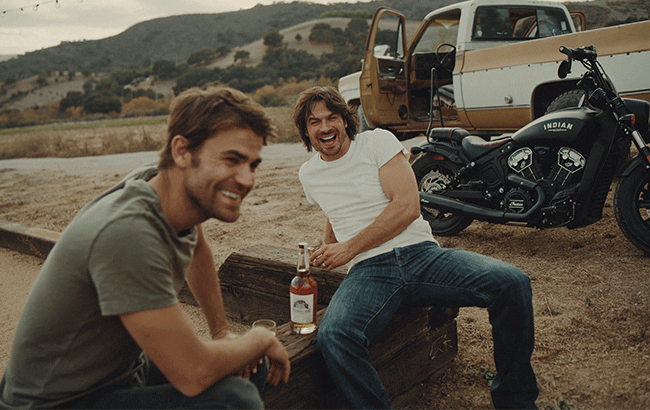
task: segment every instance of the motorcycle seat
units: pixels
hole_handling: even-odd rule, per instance
[[[471,161],[490,151],[505,144],[512,139],[508,137],[487,141],[480,137],[470,135],[462,139],[461,146],[464,153]]]
[[[434,140],[439,139],[449,139],[458,143],[460,143],[466,137],[470,135],[468,131],[464,129],[460,128],[450,127],[441,127],[439,128],[435,128],[430,131],[429,138]]]

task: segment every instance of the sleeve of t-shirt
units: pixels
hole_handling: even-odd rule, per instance
[[[173,264],[171,252],[152,222],[142,218],[128,217],[113,222],[103,229],[92,247],[88,263],[88,268],[97,292],[102,315],[107,316],[171,306],[179,301],[173,285]]]
[[[374,151],[370,150],[370,152],[375,152],[377,167],[380,168],[400,152],[404,153],[408,158],[408,151],[396,137],[389,131],[381,129],[375,129],[373,133],[369,135],[367,143],[371,144],[375,147]]]

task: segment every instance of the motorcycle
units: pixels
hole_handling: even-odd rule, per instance
[[[574,61],[580,62],[586,69],[578,83],[587,99],[580,106],[561,109],[538,118],[511,135],[487,141],[460,128],[436,128],[428,130],[426,143],[411,148],[411,154],[417,157],[412,166],[420,189],[421,213],[430,225],[434,235],[455,235],[477,220],[500,224],[510,224],[538,228],[566,227],[570,229],[584,227],[600,220],[607,196],[615,176],[618,180],[613,203],[618,225],[628,240],[645,253],[650,254],[650,147],[646,146],[643,136],[648,134],[649,102],[619,97],[612,83],[598,61],[596,47],[590,46],[573,49],[562,46],[559,51],[567,56],[558,69],[558,77],[565,78],[570,72]],[[635,145],[639,154],[629,160],[631,143]]]

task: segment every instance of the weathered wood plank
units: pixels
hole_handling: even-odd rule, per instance
[[[404,309],[399,312],[389,326],[374,339],[369,348],[372,361],[382,380],[391,400],[398,400],[403,403],[408,397],[407,393],[413,387],[450,363],[457,353],[456,321],[452,321],[437,329],[430,330],[426,327],[427,309]],[[291,358],[292,374],[290,384],[268,389],[263,396],[267,408],[299,409],[304,408],[320,409],[325,408],[343,408],[347,405],[338,394],[321,355],[316,346],[316,333],[308,335],[299,335],[292,333],[289,323],[279,326],[278,336],[285,346]],[[403,326],[404,331],[409,330],[413,332],[397,346],[391,346],[391,341],[395,341],[397,333],[405,336],[399,328],[395,334],[392,326],[409,322],[410,319],[419,324],[425,323],[425,327]],[[318,323],[324,314],[324,309],[318,312]]]
[[[26,254],[38,257],[44,259],[48,254],[60,236],[60,233],[40,228],[32,228],[16,223],[0,220],[0,247],[14,250]]]
[[[308,335],[299,335],[292,332],[290,326],[289,295],[289,283],[294,276],[297,251],[265,245],[256,245],[231,254],[220,268],[219,273],[227,313],[231,318],[248,323],[260,318],[271,318],[280,324],[277,334],[289,353],[292,364],[292,374],[290,384],[268,389],[263,395],[267,408],[342,408],[346,405],[337,391],[316,345],[316,333]],[[371,360],[378,372],[391,398],[403,404],[408,401],[410,390],[439,370],[446,367],[457,354],[456,316],[459,310],[443,308],[401,308],[387,327],[372,342],[369,348]],[[313,267],[312,274],[318,282],[319,302],[318,321],[319,323],[331,298],[345,276],[345,267],[329,271]],[[188,289],[181,292],[181,299],[187,303],[196,303]]]

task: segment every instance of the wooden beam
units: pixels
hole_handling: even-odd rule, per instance
[[[280,324],[277,335],[290,353],[292,368],[291,383],[267,390],[263,396],[267,408],[342,408],[346,406],[327,371],[321,354],[316,345],[316,334],[300,335],[293,333],[290,326],[289,293],[289,284],[296,271],[297,250],[263,245],[256,245],[231,254],[219,269],[219,274],[227,312],[230,318],[248,324],[260,318],[270,318]],[[369,347],[371,360],[392,400],[403,405],[408,402],[410,391],[438,370],[446,368],[457,354],[456,309],[438,308],[401,308],[386,328],[374,339]],[[346,268],[340,268],[330,271],[312,267],[312,274],[318,283],[319,323],[332,296],[346,275]],[[196,304],[188,288],[181,293],[182,302]]]

